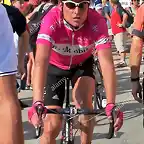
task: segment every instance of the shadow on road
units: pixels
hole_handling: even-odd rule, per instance
[[[20,96],[20,100],[30,106],[32,106],[32,97],[26,98],[21,98]]]
[[[123,112],[124,110],[124,120],[127,120],[132,119],[141,115],[142,115],[142,104],[138,103],[134,102],[136,103],[125,103],[123,107],[121,108]]]
[[[107,137],[107,133],[93,133],[93,137],[92,140],[104,139],[108,139],[105,137]],[[80,143],[80,136],[75,136],[74,141],[76,144]],[[125,133],[122,132],[118,132],[116,137],[112,137],[115,138],[119,138]],[[59,139],[55,142],[58,144],[60,144],[61,140]]]
[[[25,140],[29,140],[34,139],[35,135],[35,129],[28,121],[24,121],[26,122],[23,122],[24,134],[24,138]]]
[[[119,70],[119,73],[121,74],[117,74],[117,81],[118,79],[117,84],[117,94],[120,95],[118,94],[123,94],[131,91],[130,77],[129,79],[130,75],[128,72],[125,71],[124,73],[124,70]]]

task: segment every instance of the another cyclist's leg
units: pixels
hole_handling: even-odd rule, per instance
[[[92,96],[94,92],[95,86],[95,78],[93,74],[93,60],[94,59],[90,58],[80,67],[80,75],[78,75],[78,79],[76,81],[74,85],[73,92],[73,97],[75,104],[81,108],[84,108],[93,109],[92,102]],[[91,144],[92,137],[93,135],[94,119],[90,120],[92,116],[90,115],[82,115],[80,116],[81,130],[81,144]]]
[[[53,75],[48,75],[46,87],[46,94],[44,98],[45,104],[47,107],[48,108],[61,108],[63,104],[65,93],[65,78],[60,76],[60,77]],[[55,140],[59,133],[61,129],[62,123],[62,116],[57,114],[48,114],[44,120],[44,130],[43,134],[41,138],[40,144],[56,144],[56,140]]]
[[[9,75],[7,76],[0,76],[0,130],[0,144],[24,144],[23,130],[22,127],[21,111],[18,100],[17,96],[16,85],[16,79],[15,75]]]
[[[31,84],[31,79],[32,75],[31,77],[32,65],[32,61],[29,57],[29,60],[27,64],[27,83],[26,81],[27,86],[30,86]]]

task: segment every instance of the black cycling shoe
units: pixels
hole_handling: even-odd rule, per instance
[[[19,101],[21,109],[23,109],[29,107],[28,105],[24,103],[20,100]]]

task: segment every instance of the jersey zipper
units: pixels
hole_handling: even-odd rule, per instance
[[[72,33],[72,46],[74,46],[74,30]],[[73,55],[72,54],[70,58],[70,62],[69,69],[71,68],[71,67]]]

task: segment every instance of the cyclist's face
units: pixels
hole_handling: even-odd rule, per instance
[[[64,19],[73,26],[76,27],[78,27],[82,25],[87,18],[88,9],[89,5],[89,1],[83,0],[84,1],[80,0],[73,0],[75,1],[68,0],[70,1],[65,1],[61,2],[63,3],[63,11]]]

